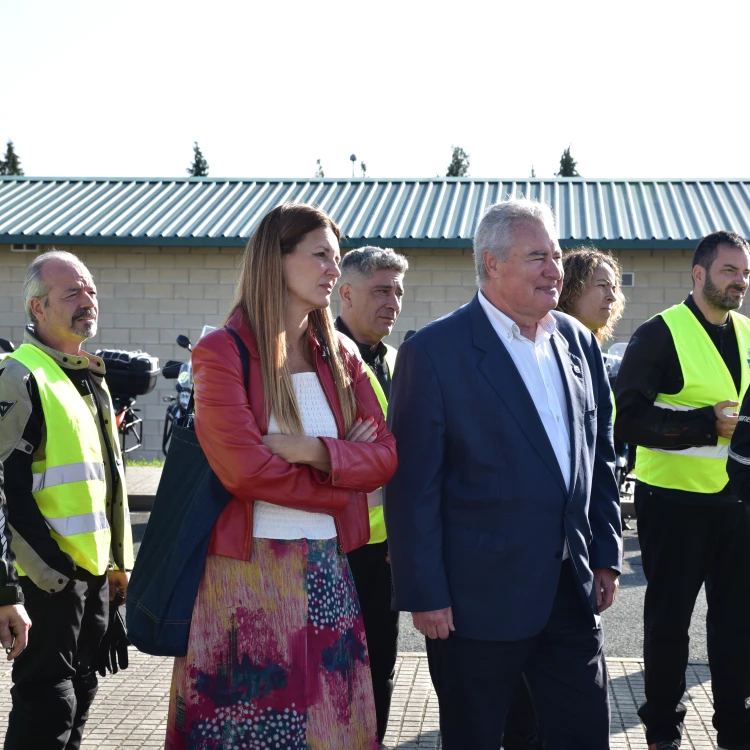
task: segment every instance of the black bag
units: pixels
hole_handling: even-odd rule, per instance
[[[154,389],[160,371],[158,359],[140,351],[107,350],[96,350],[96,356],[101,357],[105,364],[105,379],[112,394],[122,396],[135,397],[148,394]]]
[[[151,514],[128,587],[126,605],[127,635],[134,646],[145,653],[163,656],[182,656],[186,654],[192,615],[199,585],[203,572],[213,526],[231,497],[209,465],[196,436],[193,425],[193,398],[182,422],[175,425]],[[240,356],[246,391],[249,377],[249,354],[245,345],[233,330],[226,328],[236,341]]]

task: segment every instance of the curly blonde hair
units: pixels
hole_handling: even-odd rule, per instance
[[[604,265],[609,266],[613,272],[615,279],[615,293],[616,299],[606,325],[593,332],[600,345],[612,337],[617,324],[622,316],[625,305],[625,299],[620,287],[621,268],[615,257],[610,254],[591,247],[582,246],[568,251],[564,256],[563,261],[564,277],[563,286],[557,310],[572,315],[575,304],[582,296],[591,282],[595,270]]]

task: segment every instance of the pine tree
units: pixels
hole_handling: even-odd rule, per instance
[[[577,163],[570,154],[570,146],[564,150],[560,160],[560,169],[556,176],[565,177],[576,177],[580,176],[577,170]]]
[[[460,147],[452,147],[453,150],[452,159],[447,171],[446,176],[451,177],[461,177],[468,176],[468,172],[470,164],[470,159],[468,154]]]
[[[366,178],[367,176],[367,168],[366,164],[363,160],[360,165],[362,173],[362,176]]]
[[[325,177],[324,171],[321,164],[321,160],[319,158],[316,162],[317,166],[316,169],[314,177],[323,178]]]
[[[4,158],[0,162],[0,175],[12,175],[21,176],[25,174],[21,166],[20,160],[14,149],[14,146],[12,140],[7,141],[7,149]]]
[[[209,166],[200,149],[197,142],[194,142],[194,157],[193,162],[187,170],[186,170],[189,175],[195,177],[204,177],[208,176],[208,172]]]

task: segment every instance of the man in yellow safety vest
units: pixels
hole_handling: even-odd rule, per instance
[[[614,432],[624,441],[637,445],[635,504],[643,568],[647,583],[644,612],[645,701],[640,710],[650,750],[670,750],[680,746],[686,708],[681,702],[686,684],[690,620],[701,586],[705,584],[708,608],[707,643],[714,701],[714,724],[720,749],[750,750],[750,526],[747,506],[730,489],[727,471],[728,445],[737,424],[737,409],[750,383],[750,319],[736,312],[742,303],[750,275],[750,244],[736,233],[721,231],[704,236],[695,250],[692,269],[693,291],[684,302],[669,308],[640,326],[631,339],[616,381],[617,418]]]
[[[96,694],[99,645],[107,628],[110,600],[126,592],[133,555],[127,500],[112,403],[104,378],[104,361],[82,350],[80,346],[97,332],[98,304],[94,279],[80,260],[70,253],[54,250],[36,257],[28,268],[23,288],[26,311],[30,321],[23,344],[0,362],[0,458],[5,470],[4,484],[20,586],[32,624],[27,649],[15,659],[12,675],[12,704],[4,750],[36,748],[74,750],[79,748],[88,712]]]
[[[382,341],[392,330],[401,311],[404,275],[408,267],[407,259],[390,248],[368,247],[349,251],[342,259],[339,292],[341,299],[341,315],[336,321],[336,328],[356,342],[369,371],[371,382],[385,415],[397,350]],[[391,611],[391,576],[382,501],[382,490],[368,496],[371,535],[369,544],[350,553],[348,557],[360,601],[368,646],[374,692],[379,743],[382,743],[387,728],[397,651],[398,629],[398,613]]]

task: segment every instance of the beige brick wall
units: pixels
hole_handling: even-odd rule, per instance
[[[204,324],[222,325],[233,296],[237,262],[241,252],[240,248],[68,247],[57,245],[59,249],[69,250],[79,256],[91,271],[97,283],[100,302],[99,334],[86,345],[91,351],[99,348],[140,349],[158,357],[162,365],[169,359],[187,361],[188,352],[175,345],[177,334],[183,333],[196,340]],[[9,246],[0,246],[0,336],[18,343],[22,340],[25,317],[21,288],[28,264],[35,255],[10,252]],[[159,377],[155,390],[137,401],[144,421],[144,446],[138,457],[151,459],[160,456],[161,440],[166,408],[161,397],[174,394],[174,382]]]
[[[221,325],[231,304],[241,250],[237,248],[59,247],[76,253],[88,266],[96,279],[100,298],[100,333],[89,343],[90,348],[141,349],[159,358],[162,364],[169,359],[187,360],[187,352],[174,344],[178,334],[185,333],[195,342],[204,324]],[[476,289],[471,250],[419,249],[406,252],[411,267],[406,277],[403,311],[388,342],[397,346],[409,329],[416,329],[470,301]],[[627,341],[635,328],[650,316],[683,299],[691,286],[690,270],[692,251],[638,251],[616,252],[624,270],[635,273],[635,286],[625,290],[628,304],[616,333],[616,341]],[[0,246],[0,336],[20,343],[25,323],[21,287],[28,263],[34,255],[10,252],[9,246]],[[144,421],[144,448],[138,456],[152,459],[159,455],[166,406],[161,396],[174,394],[173,382],[159,378],[154,392],[138,400]],[[334,292],[333,314],[338,314],[338,295]]]
[[[633,272],[635,286],[623,290],[626,296],[626,307],[622,318],[617,328],[613,341],[627,342],[632,334],[642,322],[672,305],[683,301],[692,288],[692,277],[691,273],[693,250],[657,250],[651,251],[636,250],[613,252],[619,261],[623,271]],[[750,297],[746,297],[745,303],[739,311],[746,315],[750,315]]]

